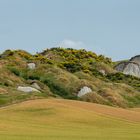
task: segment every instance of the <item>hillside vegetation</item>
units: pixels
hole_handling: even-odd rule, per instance
[[[122,107],[134,107],[140,105],[140,79],[132,76],[125,75],[121,73],[116,72],[113,68],[115,63],[111,61],[111,59],[106,57],[102,55],[98,55],[90,51],[82,50],[77,50],[69,48],[68,49],[60,48],[53,48],[45,50],[41,53],[38,53],[34,55],[22,50],[7,50],[0,55],[0,106],[2,106],[31,99],[52,97],[69,99],[86,101],[91,102],[113,106]],[[32,87],[33,83],[37,84],[40,88],[38,92],[27,93],[17,90],[19,86],[28,86]],[[90,88],[93,91],[80,97],[77,96],[79,91],[85,86]],[[29,69],[28,66],[29,63],[35,63],[35,69]]]

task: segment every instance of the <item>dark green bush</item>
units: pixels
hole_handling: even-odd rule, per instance
[[[56,81],[53,80],[53,81],[49,79],[45,78],[44,77],[41,81],[49,87],[52,93],[53,92],[55,94],[56,94],[64,98],[69,99],[75,99],[77,98],[73,95],[69,93],[69,91],[59,84],[54,82]]]
[[[22,69],[15,67],[11,66],[13,67],[8,67],[9,70],[17,76],[19,76],[27,80],[29,79],[28,75],[28,71],[30,70],[26,69]]]
[[[76,72],[81,70],[82,68],[81,64],[73,62],[64,62],[60,64],[64,66],[62,67],[65,67],[68,71],[72,72]]]
[[[127,78],[126,75],[125,75],[122,73],[112,73],[114,74],[109,74],[105,77],[112,81],[114,81],[118,82]]]
[[[14,51],[10,50],[6,50],[1,56],[4,57],[13,56],[14,55]]]
[[[18,68],[14,67],[8,67],[9,70],[13,73],[18,76],[20,76],[20,70]]]
[[[34,75],[30,75],[27,77],[31,80],[40,80],[40,76],[38,75],[32,74]]]

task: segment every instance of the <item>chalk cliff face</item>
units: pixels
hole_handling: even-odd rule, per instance
[[[127,62],[122,62],[120,63],[116,66],[115,67],[116,70],[125,73],[123,74],[132,75],[138,77],[140,77],[140,55],[139,55],[137,56],[136,56],[132,58]]]
[[[130,62],[134,62],[140,65],[140,55],[138,55],[136,56],[131,58],[130,61]]]
[[[118,71],[123,72],[124,69],[127,63],[126,62],[123,62],[119,63],[119,64],[115,66],[115,69]]]

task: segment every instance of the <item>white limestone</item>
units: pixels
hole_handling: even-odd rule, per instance
[[[36,83],[34,83],[33,82],[32,87],[37,89],[40,90],[41,90],[40,86]]]
[[[78,93],[77,95],[78,97],[82,97],[82,96],[92,92],[91,88],[90,88],[86,86],[85,86],[82,88],[81,89]]]
[[[36,68],[36,64],[34,63],[29,63],[27,64],[28,68],[32,70]]]
[[[18,86],[17,90],[20,91],[27,93],[36,92],[40,92],[40,91],[32,87],[26,86],[28,87]]]
[[[137,56],[136,56],[132,58],[127,62],[122,62],[115,67],[116,70],[122,72],[127,75],[132,75],[133,76],[140,77],[140,55],[139,55]]]
[[[128,63],[130,64],[127,64],[123,71],[124,74],[131,75],[138,77],[140,77],[140,66],[138,64],[132,63]]]
[[[105,69],[104,71],[103,69],[98,71],[104,75],[106,75]]]

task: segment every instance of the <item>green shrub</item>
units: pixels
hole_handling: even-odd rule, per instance
[[[37,75],[36,75],[32,74],[34,75],[30,75],[27,77],[31,80],[40,80],[40,77]]]
[[[64,98],[71,99],[76,99],[76,96],[73,95],[69,93],[70,92],[61,85],[57,83],[53,80],[48,79],[46,78],[42,78],[41,81],[42,82],[47,85],[50,89],[52,93],[56,94]]]
[[[82,68],[81,64],[73,62],[64,62],[60,64],[64,66],[62,67],[65,67],[68,71],[72,72],[76,72],[81,70]]]
[[[94,68],[90,68],[90,70],[94,76],[99,77],[103,77],[103,74],[98,71],[98,70]]]
[[[11,50],[7,50],[2,54],[1,55],[2,58],[10,56],[13,56],[14,55],[14,51]]]
[[[8,67],[9,70],[17,76],[19,76],[27,80],[29,79],[28,75],[28,71],[30,70],[26,69],[22,69],[12,66],[13,67]]]
[[[17,76],[20,76],[20,70],[18,68],[14,67],[8,67],[9,70]]]
[[[105,77],[109,79],[109,80],[118,82],[124,79],[125,79],[125,75],[122,73],[121,73],[117,72],[119,73],[109,74]]]
[[[21,57],[26,59],[27,60],[33,60],[34,59],[32,55],[25,51],[19,50],[20,51],[16,51],[19,56],[21,56]]]

